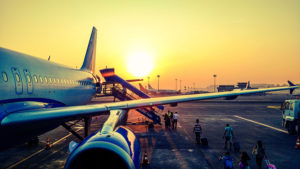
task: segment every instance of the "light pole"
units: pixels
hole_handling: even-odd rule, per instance
[[[149,90],[149,85],[150,77],[149,76],[147,77],[148,81],[148,88]]]
[[[216,79],[217,75],[215,74],[213,75],[214,79],[214,92],[216,92]]]
[[[157,75],[158,81],[158,92],[159,90],[159,81],[160,75]]]
[[[193,89],[194,87],[193,91],[195,91],[195,81],[193,84]]]
[[[178,79],[176,77],[175,82],[176,85],[175,86],[175,92],[177,89],[177,81]]]
[[[180,81],[180,92],[181,90],[181,79]]]

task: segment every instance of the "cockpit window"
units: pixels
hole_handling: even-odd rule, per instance
[[[8,79],[6,72],[2,72],[2,77],[5,83],[6,81],[7,83]]]

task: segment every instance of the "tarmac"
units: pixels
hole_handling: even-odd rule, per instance
[[[170,110],[179,114],[178,126],[177,130],[171,130],[165,129],[164,125],[154,125],[154,128],[149,128],[146,124],[148,119],[134,111],[130,112],[127,126],[135,132],[139,139],[142,149],[142,153],[147,152],[150,164],[140,166],[144,169],[153,168],[161,168],[184,169],[188,168],[207,169],[219,169],[223,168],[223,162],[218,160],[219,156],[225,152],[223,134],[225,126],[228,122],[233,129],[235,136],[235,141],[240,142],[241,150],[247,152],[251,159],[249,162],[250,168],[256,168],[255,157],[251,153],[252,148],[256,145],[257,140],[262,140],[264,146],[268,157],[271,163],[275,164],[277,168],[300,168],[300,164],[298,160],[300,157],[300,150],[294,148],[296,143],[297,137],[294,135],[288,135],[286,130],[281,127],[281,112],[277,109],[282,101],[291,97],[286,94],[264,96],[244,96],[234,100],[227,101],[219,99],[215,100],[179,103],[177,107],[165,107],[165,111]],[[69,142],[73,140],[79,142],[77,138],[71,134],[62,127],[56,129],[39,136],[41,143],[37,146],[29,146],[25,143],[1,152],[0,153],[0,169],[8,168],[21,169],[28,168],[32,169],[45,168],[49,169],[62,168],[69,154],[68,149]],[[193,126],[197,117],[203,129],[203,137],[207,138],[209,143],[208,147],[196,144],[193,130]],[[94,117],[91,129],[93,131],[100,129],[103,123],[107,119],[108,115]],[[234,163],[234,168],[238,168],[240,153],[231,151],[231,155]],[[83,134],[83,123],[81,122],[76,125],[75,129],[81,134]],[[49,150],[45,150],[46,140],[49,136],[52,146]],[[105,101],[108,102],[112,100],[111,98],[104,99],[100,98],[94,100],[94,104]]]

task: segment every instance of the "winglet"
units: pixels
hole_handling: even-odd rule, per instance
[[[85,57],[84,61],[82,65],[81,70],[88,71],[94,73],[95,73],[95,69],[96,51],[97,32],[97,29],[94,27],[93,27],[91,35],[88,46]]]
[[[296,86],[296,85],[292,83],[292,82],[288,80],[288,83],[290,87],[295,86]],[[292,94],[295,89],[296,88],[292,88],[291,90],[290,88],[290,94]]]

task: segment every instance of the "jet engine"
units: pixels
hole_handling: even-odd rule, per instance
[[[65,169],[114,169],[118,168],[131,169],[140,169],[140,156],[141,154],[139,141],[131,130],[123,126],[119,126],[115,131],[109,133],[101,134],[99,131],[91,135],[79,144],[75,146],[70,155],[65,165]]]

